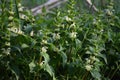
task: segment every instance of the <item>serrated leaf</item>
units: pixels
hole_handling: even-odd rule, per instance
[[[99,54],[100,57],[104,59],[104,60],[107,65],[107,59],[105,54]]]
[[[78,39],[75,40],[76,44],[76,48],[77,48],[81,47],[81,41]]]
[[[94,70],[91,70],[90,72],[93,77],[98,80],[101,80],[101,75],[98,71]]]
[[[52,68],[49,64],[44,64],[43,66],[44,70],[48,72],[50,75],[50,76],[54,76],[54,72]]]

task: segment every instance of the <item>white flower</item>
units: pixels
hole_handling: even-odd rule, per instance
[[[77,34],[77,32],[73,32],[69,34],[69,37],[72,38],[76,38]]]
[[[44,44],[47,44],[47,40],[42,40],[43,45]]]
[[[13,11],[9,11],[9,14],[14,15],[14,12]]]
[[[20,18],[23,19],[27,20],[29,18],[25,15],[20,15]]]
[[[66,16],[65,15],[65,20],[68,21],[72,21],[72,19],[70,17]]]
[[[73,24],[70,25],[70,27],[75,27],[76,26],[74,22]]]
[[[19,10],[18,11],[22,12],[24,8],[25,7],[21,7],[17,9]]]
[[[60,34],[58,33],[53,33],[53,39],[57,40],[60,39]]]
[[[90,56],[90,59],[94,61],[96,60],[95,56]]]
[[[90,59],[86,59],[86,63],[88,64],[92,61]]]
[[[87,71],[93,70],[92,69],[92,65],[86,65],[85,67]]]
[[[32,17],[32,21],[35,21],[34,17],[33,19]]]
[[[47,47],[42,47],[42,52],[45,53],[47,52]]]
[[[10,55],[10,48],[7,49],[3,48],[1,49],[3,54],[4,52],[6,55]]]
[[[9,16],[8,20],[9,18],[9,20],[13,20],[13,16]]]
[[[21,7],[21,3],[18,3],[18,7]]]

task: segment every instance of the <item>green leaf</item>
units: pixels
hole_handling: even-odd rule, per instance
[[[48,63],[50,59],[48,54],[46,53],[41,53],[41,56],[43,56],[46,64],[47,63]]]
[[[77,50],[79,50],[80,49],[82,44],[80,40],[78,39],[75,40]]]
[[[63,65],[64,67],[67,62],[67,55],[63,52],[60,53],[60,54],[62,58],[63,62]]]
[[[34,72],[36,65],[33,60],[29,65],[30,71],[30,72]]]
[[[17,65],[13,63],[9,66],[9,67],[13,74],[15,74],[16,80],[19,80],[20,71]]]
[[[105,54],[99,54],[100,57],[104,59],[104,60],[107,65],[107,59]]]
[[[43,69],[49,73],[51,75],[49,76],[54,76],[54,71],[50,65],[48,64],[43,64]]]
[[[90,72],[93,77],[98,80],[101,80],[101,74],[96,70],[91,70]]]

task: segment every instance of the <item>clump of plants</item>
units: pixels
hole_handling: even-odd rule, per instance
[[[120,16],[114,10],[114,4],[110,3],[106,9],[95,14],[85,13],[79,13],[78,8],[75,7],[76,1],[74,0],[69,0],[64,8],[65,9],[58,9],[52,13],[43,13],[34,17],[31,12],[27,10],[16,0],[1,0],[1,4],[0,23],[1,24],[0,29],[0,72],[3,74],[0,74],[0,79],[3,80],[9,79],[10,80],[39,80],[89,80],[93,79],[98,80],[115,80],[119,79],[120,69],[120,49],[119,51],[120,43]]]

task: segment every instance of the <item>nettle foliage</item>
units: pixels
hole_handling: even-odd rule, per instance
[[[16,0],[1,0],[0,4],[1,8],[0,19],[0,71],[0,79],[3,80],[60,80],[93,80],[91,79],[100,80],[117,80],[119,76],[120,72],[120,49],[119,51],[120,43],[120,15],[114,12],[114,4],[110,3],[106,9],[100,12],[95,14],[83,13],[79,13],[75,5],[76,4],[74,0],[70,0],[67,4],[64,9],[58,9],[52,13],[43,13],[34,17],[31,12],[27,10]]]

